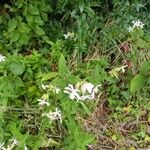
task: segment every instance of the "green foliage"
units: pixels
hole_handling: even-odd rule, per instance
[[[139,74],[135,76],[131,81],[130,89],[131,87],[131,92],[134,92],[139,90],[145,85],[146,81],[145,77],[146,76],[142,75]]]
[[[65,76],[69,75],[69,69],[67,67],[65,59],[63,55],[61,53],[60,59],[59,57],[58,67],[58,71],[60,75]]]
[[[129,144],[125,144],[128,140],[135,139],[128,143],[136,143],[135,149],[139,149],[146,148],[150,140],[149,134],[146,129],[150,122],[149,113],[150,108],[149,97],[150,72],[149,33],[150,26],[149,17],[149,2],[145,0],[122,1],[114,0],[110,1],[100,0],[81,0],[77,1],[61,0],[56,0],[55,3],[51,0],[31,0],[22,0],[8,1],[2,0],[0,3],[0,101],[0,146],[4,141],[4,147],[9,146],[14,142],[10,140],[16,138],[20,143],[11,149],[21,150],[26,148],[35,150],[46,149],[82,150],[91,149],[103,149],[102,145],[116,149],[131,149]],[[73,100],[63,91],[70,83],[74,88],[79,87],[86,82],[96,85],[102,84],[92,100]],[[136,28],[132,32],[128,32],[127,28],[133,23],[131,22],[140,19],[144,24],[143,28]],[[40,100],[44,100],[48,103],[40,104]],[[57,117],[61,117],[56,119],[52,118],[52,113]],[[60,110],[62,117],[58,116]],[[129,127],[124,128],[128,123]],[[134,121],[131,129],[130,125]],[[108,144],[106,146],[104,140]]]
[[[135,92],[140,90],[140,89],[144,87],[144,85],[149,85],[150,77],[150,62],[148,61],[146,62],[144,62],[140,68],[140,70],[139,74],[136,75],[131,81],[130,87],[131,91],[131,92]]]

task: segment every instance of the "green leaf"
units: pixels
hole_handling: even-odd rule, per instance
[[[20,23],[19,27],[18,27],[20,32],[25,33],[29,33],[30,31],[30,29],[28,25],[24,23]]]
[[[137,75],[131,80],[130,87],[131,92],[135,92],[141,89],[145,84],[147,80],[148,79],[144,77],[146,76],[139,74]]]
[[[91,74],[91,75],[93,78],[94,79],[98,77],[99,77],[99,65],[97,64],[93,70]]]
[[[140,69],[140,72],[143,73],[148,73],[150,70],[150,61],[147,61],[143,63]]]
[[[41,36],[42,35],[46,34],[45,33],[45,32],[41,27],[37,26],[35,26],[37,27],[33,29],[36,34]]]
[[[38,6],[33,6],[31,3],[29,6],[29,9],[28,9],[30,13],[30,14],[35,15],[39,15],[39,11],[37,7]]]
[[[39,16],[35,17],[34,18],[34,22],[37,23],[37,24],[42,26],[43,25],[43,21],[41,17]]]
[[[58,73],[59,71],[60,75],[64,75],[62,76],[69,74],[69,70],[66,64],[66,61],[63,55],[64,54],[61,54],[58,64]]]
[[[16,31],[12,32],[12,34],[10,36],[10,43],[14,43],[14,42],[18,41],[20,35],[18,31]]]
[[[84,8],[84,2],[83,1],[79,1],[79,9],[81,13],[83,12]]]
[[[28,42],[29,38],[30,38],[28,34],[21,33],[19,39],[18,43],[21,44],[19,45],[26,44]]]
[[[42,81],[46,81],[56,77],[56,75],[57,77],[59,73],[57,72],[51,72],[47,74],[45,74],[43,75],[42,80]]]
[[[81,104],[85,112],[89,115],[91,114],[89,109],[85,104],[81,102]]]
[[[15,18],[11,19],[8,23],[8,31],[10,32],[14,31],[14,30],[17,26],[17,20]]]
[[[14,62],[12,63],[11,63],[9,67],[10,67],[10,71],[15,75],[20,75],[24,72],[25,68],[23,64],[18,62]]]

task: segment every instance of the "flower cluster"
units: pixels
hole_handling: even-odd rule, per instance
[[[66,34],[64,34],[64,37],[65,39],[74,38],[74,33],[72,32],[73,33],[69,32]]]
[[[62,122],[62,118],[61,111],[56,108],[54,112],[51,112],[51,110],[48,114],[47,112],[42,114],[42,117],[46,116],[50,121],[59,120],[61,121],[59,122]],[[42,108],[45,106],[50,106],[50,103],[48,102],[49,96],[48,98],[48,94],[44,94],[41,98],[36,101],[38,101],[40,106],[42,106]],[[53,85],[46,85],[42,84],[42,89],[47,90],[45,89],[52,91],[54,93],[58,94],[61,90],[55,86]]]
[[[43,90],[49,89],[50,90],[54,93],[58,94],[61,90],[57,87],[51,84],[50,85],[46,85],[42,84],[42,86],[41,86]]]
[[[50,121],[56,120],[60,120],[61,124],[62,122],[62,117],[61,112],[57,107],[54,112],[51,112],[51,111],[48,113],[43,113],[42,116],[46,116],[49,120],[50,118]]]
[[[0,62],[6,61],[5,60],[6,57],[1,54],[0,55]]]
[[[125,73],[125,68],[129,67],[127,66],[129,65],[124,65],[120,67],[117,67],[111,70],[109,73],[113,76],[117,78],[119,78],[118,75],[120,71],[123,73]]]
[[[132,21],[133,25],[134,26],[130,26],[127,28],[129,32],[132,32],[135,28],[138,29],[142,29],[144,26],[144,24],[139,20],[135,21]]]
[[[95,87],[92,83],[84,82],[80,82],[76,84],[75,87],[73,85],[69,84],[68,86],[64,88],[64,93],[69,94],[69,98],[72,100],[82,101],[83,100],[90,100],[95,99],[95,97],[99,90],[98,88],[101,86],[100,84],[96,86]]]

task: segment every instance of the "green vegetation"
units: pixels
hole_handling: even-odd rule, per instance
[[[77,0],[41,0],[1,0],[0,3],[0,150],[45,150],[49,149],[64,150],[100,150],[111,149],[123,150],[150,149],[150,48],[150,3],[146,0],[121,0]]]

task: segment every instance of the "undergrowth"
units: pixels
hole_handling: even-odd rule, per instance
[[[45,150],[49,149],[64,150],[95,150],[116,149],[121,150],[150,149],[150,91],[149,87],[150,83],[150,40],[149,31],[150,23],[149,21],[150,3],[145,0],[122,1],[114,0],[88,0],[82,1],[56,0],[55,3],[51,0],[7,0],[9,1],[2,0],[0,3],[0,103],[0,150],[11,150],[15,149],[24,150]]]

